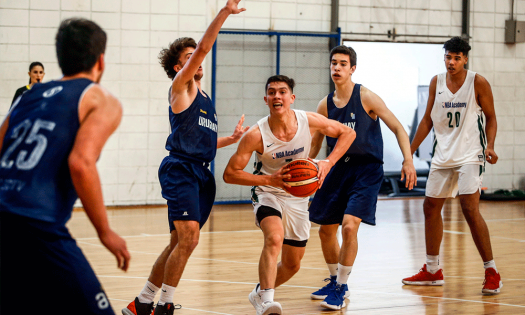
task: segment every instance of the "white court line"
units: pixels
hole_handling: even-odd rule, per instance
[[[469,233],[465,232],[454,231],[448,230],[443,230],[444,233],[457,234],[469,234],[470,236],[470,231]]]
[[[486,304],[508,306],[512,307],[525,308],[525,305],[518,305],[503,303],[498,303],[485,301],[481,301],[462,299],[442,297],[438,297],[421,295],[398,293],[376,291],[355,289],[351,289],[352,292],[356,292],[376,294],[392,295],[408,297],[427,298],[439,299],[453,301],[468,302],[482,304]],[[182,281],[199,282],[220,283],[231,284],[256,285],[256,283],[236,282],[213,280],[184,279],[179,279]],[[283,284],[281,287],[301,288],[308,289],[319,289],[317,287],[290,285]],[[147,279],[147,277],[139,277],[117,276],[97,276],[103,278],[136,278]]]
[[[182,309],[188,310],[192,310],[202,312],[214,314],[225,315],[234,315],[232,314],[226,313],[222,313],[211,311],[204,310],[191,308],[186,307],[182,306]],[[121,301],[125,302],[129,302],[129,300],[125,300],[113,298],[109,298],[109,300]]]

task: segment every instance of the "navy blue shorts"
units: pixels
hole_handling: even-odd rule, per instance
[[[350,161],[346,162],[343,156],[334,166],[325,179],[322,187],[316,193],[309,209],[310,215],[310,221],[321,225],[338,224],[342,224],[345,213],[362,219],[362,222],[371,225],[376,225],[375,215],[378,195],[384,177],[383,167],[382,163],[354,164]]]
[[[201,228],[206,222],[211,212],[215,197],[216,190],[215,179],[207,166],[202,163],[187,160],[172,156],[168,156],[163,159],[159,169],[159,178],[162,190],[162,195],[167,201],[170,232],[176,229],[172,221],[184,220],[195,221],[199,222]]]
[[[115,315],[106,295],[88,262],[65,226],[31,219],[13,214],[2,212],[0,216],[0,251],[1,255],[0,280],[0,291],[2,302],[0,306],[0,314],[44,313],[61,314],[88,314]]]

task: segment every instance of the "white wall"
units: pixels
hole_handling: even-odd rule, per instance
[[[0,115],[7,113],[15,89],[27,83],[27,68],[30,62],[37,60],[44,63],[46,70],[46,81],[60,76],[53,45],[57,27],[62,19],[73,16],[87,17],[99,23],[108,32],[107,70],[101,83],[120,98],[124,107],[124,118],[118,130],[105,147],[98,165],[101,173],[107,205],[163,203],[157,177],[157,168],[165,153],[164,144],[169,129],[166,100],[169,81],[158,64],[156,57],[160,49],[179,36],[201,37],[208,24],[225,1],[195,0],[0,0]],[[501,161],[495,166],[488,166],[484,185],[495,188],[524,188],[525,162],[525,124],[519,123],[525,117],[525,44],[504,45],[504,22],[510,11],[510,1],[494,0],[472,0],[471,31],[473,49],[470,61],[470,69],[481,72],[492,84],[499,124],[496,149]],[[397,41],[444,42],[439,38],[430,38],[425,35],[459,35],[461,31],[461,0],[340,0],[340,26],[344,32],[385,32],[395,27],[398,34],[419,34],[423,37],[398,37]],[[330,0],[247,0],[242,2],[248,10],[241,15],[231,17],[225,24],[225,28],[264,29],[311,31],[328,31],[330,22]],[[384,36],[344,35],[345,40],[389,40]],[[525,1],[517,0],[515,11],[519,20],[525,20]],[[209,86],[209,59],[205,68],[207,79],[205,89]]]

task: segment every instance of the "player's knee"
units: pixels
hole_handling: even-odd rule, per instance
[[[476,216],[479,212],[478,208],[476,206],[468,205],[463,205],[462,203],[462,210],[464,217],[468,220]]]
[[[197,234],[195,235],[190,235],[186,237],[180,239],[178,243],[178,248],[182,251],[191,253],[195,249],[199,242],[199,235]]]
[[[328,242],[334,238],[335,238],[336,234],[337,233],[333,233],[332,229],[329,228],[323,225],[321,225],[318,232],[319,234],[319,236],[322,242]]]
[[[343,239],[351,239],[356,237],[357,235],[357,226],[351,225],[352,224],[347,224],[342,227],[342,233]]]
[[[441,214],[441,210],[438,206],[438,205],[431,201],[427,200],[425,200],[423,207],[425,218],[432,218],[439,217]]]
[[[280,249],[282,247],[284,236],[279,233],[272,233],[266,236],[265,235],[264,245],[267,247],[276,248]]]

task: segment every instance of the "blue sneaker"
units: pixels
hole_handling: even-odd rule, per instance
[[[311,299],[314,300],[324,300],[327,296],[330,291],[331,290],[335,287],[337,282],[336,281],[337,276],[330,276],[330,278],[328,278],[324,279],[325,283],[329,281],[329,283],[320,289],[316,291],[311,294]]]
[[[348,291],[348,287],[347,284],[337,285],[332,289],[324,300],[320,305],[326,308],[328,308],[334,310],[339,310],[345,307],[346,306],[345,299],[345,294],[350,291]]]

